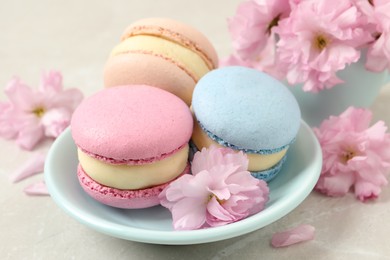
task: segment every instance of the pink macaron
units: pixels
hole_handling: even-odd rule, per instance
[[[191,111],[181,99],[166,91],[145,85],[132,85],[105,89],[85,99],[74,112],[71,123],[72,136],[78,148],[78,156],[79,160],[78,175],[79,181],[84,190],[93,198],[104,204],[120,208],[144,208],[159,205],[158,195],[170,182],[189,171],[188,161],[189,147],[188,143],[192,134],[193,122]]]

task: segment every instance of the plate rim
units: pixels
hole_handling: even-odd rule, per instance
[[[306,189],[302,189],[280,202],[273,206],[272,210],[263,211],[237,222],[222,226],[204,229],[181,231],[152,230],[122,225],[99,218],[93,214],[85,215],[78,208],[56,192],[52,174],[52,166],[51,162],[55,152],[57,151],[70,134],[70,127],[68,127],[54,142],[50,148],[45,162],[44,171],[44,176],[49,192],[55,203],[69,215],[84,225],[97,231],[111,236],[127,240],[153,244],[176,245],[184,245],[205,243],[218,241],[243,235],[254,231],[264,227],[278,220],[290,212],[303,202],[313,189],[320,175],[322,164],[322,159],[311,161],[306,170],[314,171],[312,179],[305,179],[305,185]],[[322,158],[322,154],[319,142],[311,129],[305,121],[301,120],[301,128],[308,132],[311,140],[314,142],[315,148],[313,158]],[[260,213],[262,218],[261,225],[254,225]],[[269,217],[275,215],[278,217]]]

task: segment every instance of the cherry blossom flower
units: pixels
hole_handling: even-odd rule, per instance
[[[275,65],[276,60],[275,53],[276,52],[274,35],[270,36],[266,45],[262,51],[256,56],[252,56],[247,58],[243,58],[237,54],[233,54],[224,59],[221,59],[219,65],[220,67],[229,66],[242,66],[252,68],[268,73],[276,78],[283,79],[283,75]]]
[[[232,65],[237,65],[249,67],[265,72],[281,80],[285,80],[292,85],[302,84],[304,91],[318,92],[335,86],[344,82],[339,78],[337,73],[363,57],[367,70],[375,72],[390,70],[390,2],[386,0],[342,0],[338,1],[316,0],[274,0],[270,1],[250,0],[240,4],[234,17],[228,20],[228,27],[232,38],[233,54],[222,62],[221,66]]]
[[[62,82],[62,77],[60,73],[55,71],[51,71],[42,75],[41,83],[38,90],[33,90],[22,82],[17,78],[12,79],[5,88],[5,92],[11,102],[0,102],[0,136],[7,139],[15,139],[17,144],[22,148],[28,150],[32,149],[45,137],[50,137],[55,138],[69,125],[72,112],[81,101],[83,97],[82,93],[77,89],[63,89]]]
[[[291,229],[282,232],[278,232],[274,234],[271,240],[271,245],[276,248],[289,246],[295,244],[314,239],[315,232],[315,228],[311,225],[303,224]]]
[[[350,0],[331,1],[321,0],[310,0],[306,1],[301,1],[291,12],[289,17],[281,21],[275,31],[279,37],[277,45],[278,64],[281,70],[285,73],[287,80],[290,84],[304,83],[303,90],[317,92],[325,88],[330,88],[343,81],[337,77],[336,72],[343,69],[349,64],[353,63],[359,60],[360,56],[360,51],[356,49],[373,39],[370,33],[365,31],[361,26],[364,22],[364,17]]]
[[[264,208],[268,198],[269,190],[266,182],[254,178],[247,169],[248,167],[248,160],[242,152],[236,153],[229,149],[223,148],[210,147],[209,149],[203,148],[201,152],[197,152],[194,156],[191,168],[193,175],[184,175],[173,182],[160,193],[159,197],[162,205],[171,211],[173,219],[173,227],[177,230],[189,230],[202,228],[219,226],[235,222],[260,211]]]
[[[380,72],[386,69],[390,70],[390,1],[386,0],[373,0],[372,10],[369,10],[370,7],[365,4],[366,8],[366,13],[370,18],[375,26],[375,30],[374,35],[376,39],[368,48],[366,64],[366,68],[371,71]]]
[[[352,189],[359,200],[364,201],[378,197],[382,187],[388,184],[386,175],[390,169],[390,134],[386,133],[387,129],[383,121],[379,121],[370,127],[370,122],[373,114],[368,110],[350,107],[339,116],[332,116],[328,119],[323,121],[319,128],[314,128],[314,132],[318,138],[322,148],[323,158],[323,166],[320,178],[315,187],[315,189],[329,196],[342,196]]]
[[[289,0],[256,0],[254,1],[247,1],[243,2],[238,6],[237,11],[234,17],[228,20],[228,26],[233,42],[233,47],[241,59],[253,59],[253,57],[258,57],[260,53],[264,50],[268,43],[268,39],[272,36],[272,32],[274,28],[278,24],[279,20],[287,16],[290,11]]]

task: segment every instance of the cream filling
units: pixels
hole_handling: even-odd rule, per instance
[[[184,170],[187,164],[189,149],[189,145],[186,145],[184,148],[172,155],[162,160],[147,164],[141,165],[114,165],[105,163],[91,157],[79,149],[78,150],[78,158],[81,165],[84,170],[92,179],[101,184],[107,186],[119,189],[127,189],[132,190],[141,189],[165,183],[179,176]]]
[[[246,154],[248,158],[249,163],[248,170],[251,171],[260,171],[268,169],[277,164],[283,157],[287,153],[287,148],[277,153],[271,154]],[[194,128],[192,136],[192,140],[196,147],[200,150],[204,147],[208,148],[213,145],[220,147],[224,147],[213,140],[203,131],[195,119]]]
[[[141,52],[152,53],[156,55],[167,57],[172,60],[180,64],[184,65],[185,69],[187,69],[196,77],[196,81],[198,80],[209,71],[207,65],[203,59],[196,53],[189,49],[181,45],[171,41],[159,37],[148,35],[135,35],[137,36],[132,36],[126,39],[116,46],[112,51],[111,55],[114,56],[122,53],[133,52]]]

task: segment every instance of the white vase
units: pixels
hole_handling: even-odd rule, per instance
[[[305,92],[302,90],[302,86],[294,86],[290,88],[298,101],[301,109],[302,117],[311,127],[319,126],[322,121],[332,115],[339,115],[350,106],[367,108],[374,102],[380,91],[381,87],[387,83],[389,79],[387,71],[376,73],[368,71],[364,68],[365,59],[360,59],[357,63],[353,63],[337,74],[344,82],[344,83],[337,85],[331,89],[324,90],[317,93]]]

